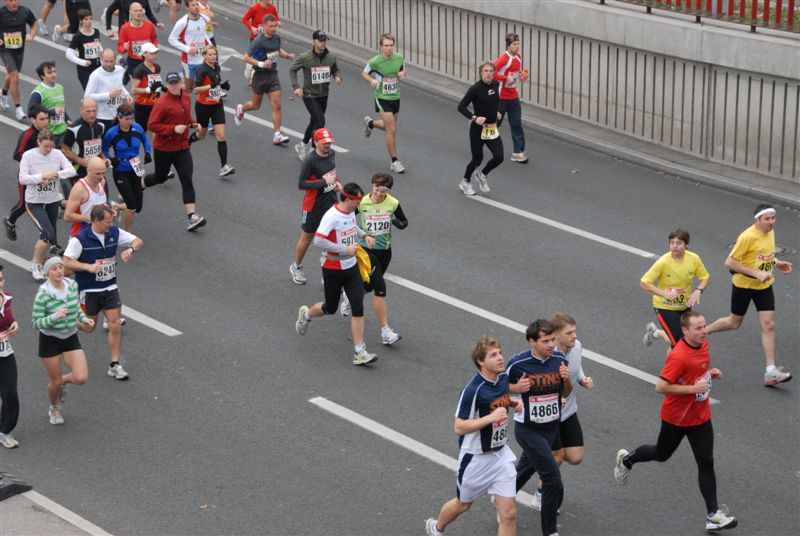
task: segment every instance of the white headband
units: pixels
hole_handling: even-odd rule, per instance
[[[758,212],[754,215],[754,218],[757,219],[767,214],[776,214],[776,210],[774,208],[768,207],[770,208],[765,208]]]
[[[54,266],[58,264],[63,264],[63,258],[56,256],[50,258],[44,263],[43,267],[43,271],[45,274]]]

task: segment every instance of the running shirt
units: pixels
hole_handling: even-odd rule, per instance
[[[70,239],[64,251],[64,256],[89,264],[100,263],[100,270],[96,273],[85,271],[76,272],[75,280],[81,293],[101,292],[118,289],[116,282],[116,255],[119,250],[124,250],[133,244],[137,237],[130,233],[113,225],[106,234],[98,234],[89,226]]]
[[[32,11],[23,5],[19,5],[17,10],[12,12],[4,5],[0,10],[0,38],[3,44],[0,47],[0,52],[20,52],[24,49],[28,26],[33,27],[37,20]]]
[[[111,72],[102,67],[95,69],[91,74],[87,83],[84,96],[92,98],[97,102],[98,106],[97,118],[104,120],[112,120],[116,118],[116,111],[118,106],[127,100],[129,94],[128,90],[124,87],[123,80],[125,69],[116,64]],[[116,97],[111,97],[110,93],[117,89],[121,90],[121,94]]]
[[[68,48],[73,51],[80,60],[87,60],[91,61],[91,65],[86,68],[93,69],[97,68],[101,66],[100,57],[104,48],[100,40],[100,34],[98,30],[94,29],[92,34],[87,36],[80,31],[75,32]]]
[[[66,130],[63,140],[62,145],[70,148],[73,154],[81,158],[102,157],[102,139],[104,132],[104,124],[98,121],[92,124],[87,123],[82,117]],[[78,177],[84,177],[86,174],[86,168],[76,163],[74,165]]]
[[[740,234],[729,256],[737,260],[747,267],[755,270],[772,273],[776,263],[774,229],[764,234],[754,224]],[[743,274],[735,273],[732,278],[733,285],[739,288],[761,290],[768,288],[774,283],[774,277],[762,282]]]
[[[696,426],[704,423],[711,419],[711,413],[709,396],[711,388],[710,365],[710,358],[707,340],[698,348],[693,347],[687,343],[685,339],[681,339],[672,349],[667,357],[666,362],[659,376],[664,380],[670,383],[682,385],[693,385],[699,378],[706,377],[709,381],[709,390],[703,393],[681,394],[669,394],[665,395],[660,414],[662,420],[676,426]]]
[[[0,301],[3,301],[0,305],[0,358],[7,357],[15,352],[14,351],[10,341],[8,331],[15,320],[11,308],[11,304],[12,296],[0,291]]]
[[[205,61],[198,69],[194,81],[196,87],[211,85],[211,88],[207,91],[198,95],[197,101],[201,104],[211,106],[217,105],[221,102],[222,96],[220,69],[218,62],[212,68]]]
[[[134,69],[133,74],[133,79],[137,81],[134,87],[144,89],[150,86],[152,82],[159,82],[163,85],[163,81],[160,74],[161,68],[158,64],[154,64],[155,70],[151,71],[143,62]],[[135,103],[144,106],[153,106],[161,94],[157,91],[148,94],[144,93],[135,95]],[[146,127],[146,125],[141,126]]]
[[[404,59],[401,53],[394,52],[391,57],[387,59],[382,53],[375,56],[369,60],[364,69],[363,72],[375,78],[378,82],[374,96],[379,99],[386,100],[400,100],[399,80],[398,76],[400,71],[404,71]]]
[[[371,249],[380,250],[388,250],[391,246],[392,218],[399,205],[399,201],[391,195],[387,194],[384,200],[380,203],[373,202],[370,195],[365,195],[359,205],[359,222],[362,229],[375,238],[375,246]],[[365,242],[362,246],[366,246]]]
[[[63,108],[65,107],[64,89],[62,85],[57,83],[53,86],[48,86],[43,83],[41,83],[34,88],[31,94],[28,107],[30,107],[35,104],[40,104],[49,110],[50,119],[49,117],[48,129],[56,136],[62,136],[67,129],[67,119],[66,112]],[[55,113],[55,107],[62,107],[61,113]]]
[[[302,207],[303,212],[308,213],[322,211],[326,211],[336,203],[336,185],[339,181],[335,165],[334,154],[332,150],[327,157],[320,156],[316,151],[312,151],[305,159],[301,168],[298,183],[298,188],[305,191]],[[328,185],[325,181],[325,177],[335,177],[335,183]]]
[[[18,162],[20,162],[24,153],[29,150],[36,148],[38,144],[37,139],[39,132],[35,127],[31,126],[18,137],[17,143],[13,155],[13,159]]]
[[[207,18],[200,14],[197,19],[191,19],[187,14],[177,21],[169,36],[168,40],[171,45],[181,51],[181,60],[183,64],[194,65],[199,64],[203,62],[202,52],[212,44],[206,26],[209,22]],[[191,47],[195,47],[198,52],[194,55],[189,55],[189,51]]]
[[[82,215],[88,215],[94,206],[104,204],[108,201],[105,190],[102,183],[98,185],[95,190],[86,178],[81,178],[73,188],[82,186],[88,192],[88,197],[85,202],[79,205],[76,212]],[[86,222],[73,222],[69,236],[73,237],[84,228],[90,225]]]
[[[143,19],[141,27],[134,27],[130,22],[126,22],[119,30],[118,45],[117,49],[119,53],[126,53],[124,45],[128,43],[127,54],[128,58],[138,60],[143,60],[141,49],[144,44],[151,43],[157,46],[158,42],[155,25],[151,22]]]
[[[573,389],[564,401],[561,411],[561,422],[566,420],[577,412],[577,408],[576,387],[585,376],[582,366],[582,344],[576,339],[575,345],[568,353],[564,354],[567,361],[570,374],[570,378]]]
[[[508,51],[506,51],[494,61],[495,69],[495,80],[499,81],[500,95],[500,99],[505,100],[519,99],[519,94],[517,89],[521,75],[522,69],[521,56],[518,54],[512,56]]]
[[[561,392],[563,385],[563,381],[559,373],[560,364],[567,364],[566,358],[560,351],[556,350],[544,361],[534,357],[530,349],[517,354],[510,360],[506,371],[511,384],[516,384],[521,378],[531,378],[532,386],[528,392],[520,394],[524,407],[523,412],[514,412],[514,420],[518,423],[537,428],[551,427],[558,425],[561,415]]]
[[[690,251],[686,251],[682,260],[675,259],[669,251],[657,260],[641,278],[642,282],[653,284],[666,291],[673,289],[679,293],[674,300],[669,300],[661,296],[653,296],[652,301],[654,308],[681,311],[688,308],[687,304],[695,278],[699,281],[710,277],[709,273],[698,255]]]
[[[335,204],[323,215],[316,233],[317,237],[327,240],[337,245],[342,250],[348,246],[358,244],[360,235],[354,212],[344,213]],[[325,249],[323,253],[325,257],[322,267],[335,270],[346,270],[355,266],[357,262],[355,257]]]
[[[277,33],[271,37],[267,37],[262,33],[252,40],[249,46],[247,53],[249,56],[258,61],[272,60],[272,64],[268,67],[263,69],[257,66],[253,66],[254,73],[272,73],[277,72],[277,62],[279,58],[279,52],[281,48],[281,38]]]
[[[497,121],[497,116],[499,105],[499,82],[495,80],[487,84],[480,80],[469,88],[459,103],[457,108],[460,113],[470,120],[473,116],[486,118],[485,125],[494,125]],[[468,108],[471,103],[472,111]],[[495,128],[495,135],[498,130]]]
[[[496,381],[492,383],[478,372],[462,391],[455,417],[461,419],[479,419],[490,414],[498,407],[508,408],[510,404],[508,374],[500,373]],[[477,431],[459,437],[460,453],[479,454],[502,449],[507,443],[509,434],[508,427],[508,418],[503,422],[494,422]]]
[[[68,159],[57,149],[51,150],[49,154],[45,155],[37,148],[24,152],[20,162],[19,171],[19,183],[28,186],[25,190],[25,199],[26,203],[46,204],[58,202],[63,198],[60,186],[60,179],[65,179],[75,176],[75,171]],[[56,170],[59,176],[55,180],[43,181],[42,174]]]
[[[247,11],[241,20],[250,31],[250,39],[253,40],[259,33],[259,26],[262,24],[264,16],[268,14],[273,14],[280,23],[280,18],[277,9],[272,2],[269,1],[266,8],[261,7],[260,3],[256,1]]]

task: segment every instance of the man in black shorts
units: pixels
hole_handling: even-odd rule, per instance
[[[121,259],[125,262],[129,262],[135,252],[142,248],[143,242],[140,238],[114,226],[114,211],[107,205],[96,205],[90,211],[91,225],[71,238],[64,253],[64,266],[75,273],[79,289],[85,300],[85,313],[95,322],[87,332],[93,332],[98,316],[101,310],[109,323],[108,339],[111,361],[107,374],[118,380],[128,380],[128,374],[121,364],[121,345],[122,341],[121,318],[121,301],[116,280],[116,256],[119,249]]]
[[[296,245],[295,260],[289,267],[293,282],[299,285],[305,284],[307,280],[303,272],[303,259],[313,239],[323,215],[336,203],[336,192],[341,189],[335,166],[335,155],[332,149],[334,139],[329,129],[323,128],[315,131],[313,137],[316,146],[315,150],[307,155],[302,165],[297,187],[305,192],[302,208],[301,234]]]
[[[0,93],[0,110],[10,110],[8,95],[10,89],[16,109],[15,114],[17,121],[22,121],[28,116],[21,106],[19,86],[19,74],[23,65],[25,43],[31,43],[36,35],[36,17],[27,7],[20,5],[20,0],[5,0],[5,5],[0,8],[0,62],[5,67],[7,74]],[[27,35],[27,27],[32,30]]]

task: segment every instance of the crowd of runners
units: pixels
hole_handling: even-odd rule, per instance
[[[0,10],[0,60],[5,71],[0,106],[26,125],[13,151],[19,198],[2,221],[6,240],[16,241],[18,220],[26,214],[39,233],[31,257],[31,276],[41,283],[32,308],[32,327],[39,331],[39,354],[47,374],[48,419],[52,425],[63,425],[67,385],[87,382],[88,366],[77,332],[92,333],[101,319],[109,341],[109,376],[121,381],[130,378],[123,364],[121,298],[117,282],[116,261],[131,262],[145,243],[132,232],[136,216],[144,211],[144,193],[177,176],[181,186],[187,230],[195,233],[208,222],[199,212],[191,147],[213,134],[219,159],[219,178],[235,174],[229,156],[224,102],[233,82],[224,78],[214,32],[218,25],[210,1],[196,0],[113,0],[100,17],[106,28],[103,37],[95,27],[89,1],[63,0],[64,22],[47,29],[58,0],[47,0],[38,16],[17,0],[5,0]],[[313,31],[309,50],[288,52],[279,36],[280,17],[272,2],[258,0],[242,18],[249,42],[243,56],[250,99],[235,106],[235,125],[260,109],[266,94],[274,127],[272,143],[280,147],[290,140],[282,130],[280,67],[286,59],[293,92],[308,109],[309,123],[294,149],[300,160],[297,188],[302,191],[300,234],[289,270],[292,283],[303,286],[309,279],[303,263],[311,244],[322,250],[323,300],[299,308],[295,323],[297,334],[306,336],[312,319],[337,314],[350,318],[354,366],[369,365],[379,359],[365,345],[364,295],[371,293],[383,345],[394,345],[402,338],[389,324],[385,277],[392,258],[392,229],[403,230],[410,224],[398,199],[390,194],[396,175],[406,172],[396,148],[401,86],[408,74],[392,33],[380,35],[380,52],[368,60],[360,75],[374,90],[374,114],[363,118],[363,136],[382,129],[388,154],[387,170],[374,173],[367,191],[355,181],[342,184],[336,169],[333,130],[326,125],[330,83],[342,84],[343,76],[324,30]],[[439,535],[483,494],[490,494],[498,513],[498,535],[516,534],[516,494],[536,474],[532,489],[544,536],[557,534],[557,517],[564,494],[559,465],[582,463],[585,443],[577,413],[576,387],[593,389],[593,379],[584,373],[575,319],[562,312],[527,326],[527,347],[505,363],[499,339],[481,336],[470,355],[478,371],[461,393],[454,424],[460,447],[457,493],[425,527],[429,536]],[[664,396],[657,444],[619,451],[612,471],[617,483],[625,484],[635,463],[667,460],[686,436],[695,455],[708,531],[735,527],[737,522],[717,500],[710,404],[711,383],[724,375],[709,363],[708,334],[739,328],[752,300],[759,316],[765,362],[763,385],[773,387],[793,378],[776,363],[774,272],[791,273],[792,265],[775,257],[775,207],[762,203],[755,208],[752,224],[740,234],[724,266],[733,273],[730,314],[708,324],[696,308],[712,277],[698,254],[688,250],[691,234],[682,228],[668,234],[669,249],[641,278],[640,287],[651,295],[658,323],[646,324],[644,345],[663,340],[668,353],[655,390]],[[508,119],[513,145],[510,162],[527,163],[518,89],[527,78],[516,33],[505,36],[505,53],[480,65],[476,80],[455,108],[468,119],[470,159],[458,188],[467,196],[490,192],[488,175],[505,160],[500,126]],[[0,393],[2,397],[1,445],[10,449],[19,445],[13,434],[19,412],[16,364],[11,338],[30,324],[16,320],[0,268]],[[64,55],[41,63],[33,69],[40,82],[28,96],[19,91],[25,51],[38,33],[64,46]],[[157,30],[167,28],[156,17],[162,8],[169,8],[169,45],[180,52],[180,69],[161,71]],[[84,94],[67,96],[58,80],[67,74],[62,59],[73,64]],[[521,454],[518,460],[508,445],[510,418]],[[60,219],[68,224],[69,233],[59,232]],[[485,146],[492,156],[482,168]],[[116,33],[111,25],[115,14],[120,22]],[[70,117],[66,108],[78,109],[79,116]]]

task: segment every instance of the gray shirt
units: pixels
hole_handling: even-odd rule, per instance
[[[586,377],[582,368],[582,345],[580,341],[576,340],[575,345],[568,353],[561,350],[566,356],[570,373],[570,378],[573,388],[566,400],[561,412],[561,422],[566,420],[577,412],[577,401],[576,394],[579,381]]]

